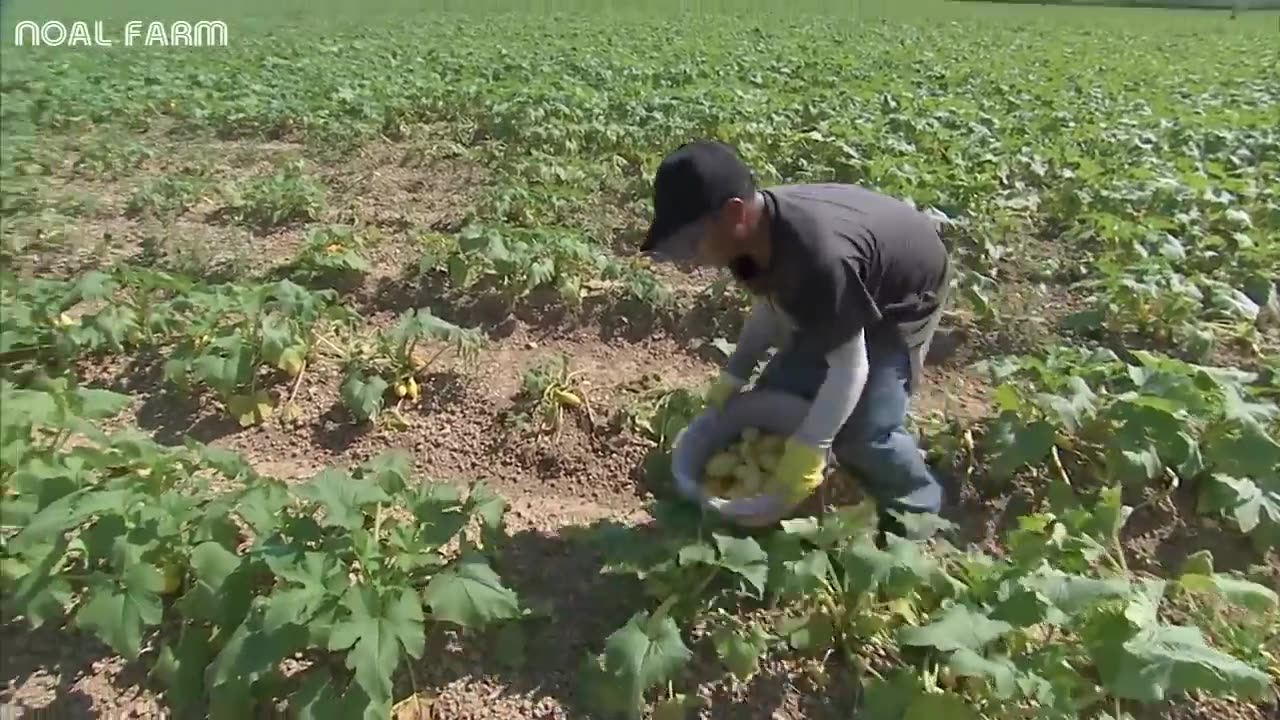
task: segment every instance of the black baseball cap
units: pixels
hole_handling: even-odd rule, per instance
[[[755,182],[750,170],[731,146],[715,140],[702,140],[683,144],[664,158],[655,174],[653,189],[654,218],[641,247],[641,252],[659,254],[675,260],[689,260],[695,257],[698,233],[688,231],[696,229],[697,223],[733,197],[745,198],[755,191]]]

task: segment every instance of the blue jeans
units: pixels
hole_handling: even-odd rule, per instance
[[[832,453],[837,461],[856,473],[863,486],[883,511],[939,513],[944,491],[926,463],[913,436],[905,428],[911,385],[911,361],[907,345],[894,333],[883,333],[876,337],[868,337],[869,372],[866,384],[857,405],[833,442]],[[826,376],[827,364],[823,356],[783,347],[773,356],[759,377],[756,386],[813,399]]]

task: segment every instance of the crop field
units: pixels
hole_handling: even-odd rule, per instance
[[[1280,710],[1280,15],[942,2],[401,2],[225,2],[217,17],[209,4],[40,2],[5,2],[0,22],[0,705],[8,717],[567,719],[571,718],[1264,720]],[[711,136],[736,144],[764,182],[853,181],[908,199],[939,217],[960,274],[910,419],[931,458],[955,483],[943,517],[915,518],[881,549],[873,541],[875,511],[847,475],[831,481],[793,519],[754,534],[730,527],[673,496],[668,453],[734,341],[749,299],[725,277],[647,262],[637,254],[657,160],[684,140]],[[126,20],[225,20],[226,47],[122,46]],[[100,19],[114,47],[15,47],[15,22]]]

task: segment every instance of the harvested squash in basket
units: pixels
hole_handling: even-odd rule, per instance
[[[748,427],[727,447],[709,459],[704,469],[702,486],[707,493],[715,497],[736,499],[755,495],[761,493],[765,483],[779,463],[784,447],[785,437],[763,433],[758,428]]]

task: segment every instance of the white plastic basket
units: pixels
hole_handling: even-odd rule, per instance
[[[686,498],[732,519],[743,521],[752,520],[771,522],[780,509],[772,498],[761,496],[732,499],[714,497],[704,491],[701,482],[704,468],[709,459],[736,439],[744,428],[754,427],[767,434],[790,436],[803,421],[811,403],[797,396],[776,391],[756,389],[734,395],[719,412],[709,411],[696,418],[685,428],[677,439],[672,451],[672,473],[677,491]]]

